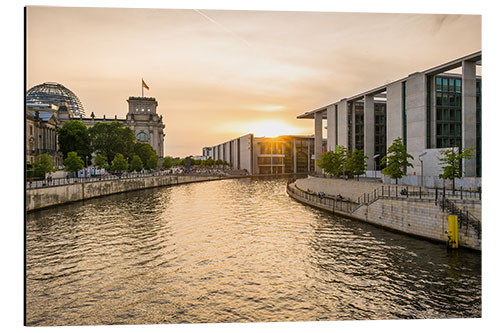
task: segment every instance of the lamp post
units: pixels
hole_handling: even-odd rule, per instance
[[[427,153],[428,152],[424,152],[419,155],[419,160],[421,164],[421,186],[423,186],[423,169],[424,167],[422,157],[426,155]]]
[[[374,161],[375,165],[374,170],[375,168],[374,173],[374,178],[376,178],[377,164],[378,166],[377,159],[380,155],[381,154],[377,154],[373,156]]]

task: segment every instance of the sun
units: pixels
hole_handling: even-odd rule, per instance
[[[292,135],[299,134],[302,130],[302,129],[292,126],[282,121],[276,120],[263,120],[265,121],[260,121],[253,123],[248,124],[249,126],[249,132],[253,132],[255,136],[260,137],[275,137],[283,135]]]

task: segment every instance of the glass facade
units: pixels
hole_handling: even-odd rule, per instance
[[[387,128],[386,109],[386,103],[375,103],[375,155],[379,155],[375,160],[375,166],[376,170],[380,170],[383,168],[380,162],[382,158],[386,155]]]
[[[359,150],[364,150],[364,103],[355,102],[355,148]]]
[[[462,80],[458,77],[452,77],[438,76],[435,78],[436,92],[436,148],[461,147],[462,115],[461,116],[462,100],[461,96],[462,90]]]
[[[462,80],[460,76],[450,76],[440,75],[435,78],[436,100],[436,148],[440,148],[457,147],[462,148]],[[476,176],[481,176],[481,164],[482,149],[481,144],[482,130],[481,132],[482,116],[481,79],[476,79],[476,148],[475,152],[476,156]]]
[[[364,107],[362,102],[349,102],[348,105],[348,147],[347,147],[349,151],[353,151],[352,133],[353,127],[352,111],[354,107],[355,113],[355,119],[354,123],[355,129],[355,148],[360,150],[364,150]]]

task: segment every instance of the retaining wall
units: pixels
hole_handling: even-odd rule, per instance
[[[216,176],[173,175],[166,175],[162,176],[158,176],[124,179],[117,179],[95,182],[82,183],[69,185],[58,186],[30,189],[26,190],[26,209],[29,211],[56,205],[88,199],[106,195],[156,187],[220,179],[220,177]]]
[[[335,211],[330,206],[317,202],[312,201],[295,194],[287,188],[287,192],[290,196],[299,201],[314,207],[322,209],[333,213],[363,221],[397,231],[412,235],[446,243],[447,242],[448,220],[448,213],[444,211],[432,200],[399,199],[380,198],[368,205],[362,205],[353,212]],[[463,226],[459,228],[459,246],[481,251],[481,235],[478,235],[474,228]],[[481,218],[481,203],[458,203],[459,207],[473,210],[472,214],[479,219]],[[296,186],[292,184],[289,186]]]

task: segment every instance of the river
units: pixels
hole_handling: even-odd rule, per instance
[[[466,250],[448,251],[444,245],[395,233],[361,222],[332,215],[304,205],[288,197],[285,191],[287,178],[246,178],[197,183],[138,191],[104,197],[29,213],[26,222],[26,306],[27,324],[37,326],[68,325],[251,322],[423,318],[446,318],[481,317],[481,253]]]

